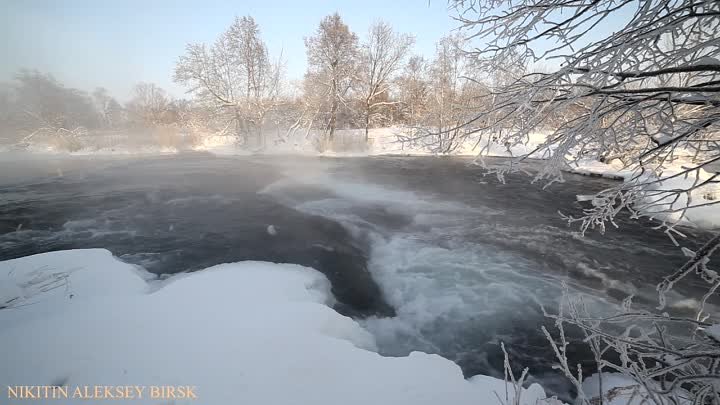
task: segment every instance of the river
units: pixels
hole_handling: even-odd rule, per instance
[[[160,276],[198,270],[220,263],[250,260],[298,263],[318,269],[331,281],[338,311],[356,319],[376,337],[381,355],[402,356],[416,350],[439,354],[458,363],[466,375],[485,374],[502,377],[500,342],[505,342],[515,367],[530,366],[531,381],[540,381],[548,391],[569,399],[570,385],[550,369],[554,357],[539,327],[549,323],[540,310],[540,304],[553,311],[558,304],[565,283],[571,293],[584,293],[595,306],[609,312],[631,293],[637,305],[651,309],[656,304],[655,284],[685,261],[681,251],[663,233],[624,215],[603,236],[595,231],[581,237],[576,225],[568,226],[559,213],[578,215],[584,206],[574,197],[615,185],[609,180],[567,175],[564,182],[544,188],[523,174],[508,176],[504,185],[466,158],[408,157],[319,158],[278,156],[221,157],[199,153],[144,157],[45,157],[19,155],[0,162],[0,261],[55,250],[104,247],[124,261],[138,265]],[[703,286],[690,282],[676,288],[673,311],[684,312]],[[708,237],[707,233],[686,229],[689,239],[682,244],[692,249]],[[570,355],[592,371],[589,353],[579,345]]]

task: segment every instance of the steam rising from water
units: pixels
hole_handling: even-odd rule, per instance
[[[622,223],[621,233],[580,237],[560,220],[556,212],[577,209],[572,196],[592,191],[592,180],[570,181],[549,193],[529,185],[524,178],[502,186],[455,159],[359,159],[245,158],[223,159],[198,154],[138,161],[118,159],[20,163],[3,163],[22,173],[7,188],[0,209],[0,248],[18,254],[78,247],[109,247],[124,260],[151,269],[173,269],[179,271],[248,258],[252,254],[267,254],[259,260],[286,261],[300,258],[310,264],[324,254],[344,259],[323,262],[327,273],[361,269],[359,251],[367,256],[369,271],[396,312],[396,317],[371,316],[359,321],[375,336],[381,354],[400,357],[416,350],[440,354],[459,363],[466,375],[481,374],[501,375],[502,358],[498,343],[505,342],[515,364],[528,367],[548,390],[563,394],[569,388],[548,369],[553,358],[538,327],[545,322],[538,305],[556,308],[564,281],[571,290],[589,294],[598,307],[608,311],[629,294],[636,294],[636,302],[649,306],[655,303],[654,285],[666,271],[684,260],[665,238],[631,222]],[[688,309],[697,304],[680,295],[675,307]],[[576,352],[572,361],[588,361],[588,353]],[[280,256],[285,250],[304,246],[296,255]],[[351,277],[344,283],[359,286]]]

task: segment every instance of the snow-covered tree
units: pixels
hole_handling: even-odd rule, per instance
[[[117,128],[124,124],[127,118],[126,116],[126,112],[117,100],[109,94],[108,90],[102,87],[98,87],[93,91],[92,95],[95,107],[99,114],[102,126],[106,128]]]
[[[82,91],[64,86],[49,75],[34,71],[23,70],[16,75],[15,80],[9,88],[6,101],[11,112],[8,116],[9,120],[7,131],[12,133],[7,137],[23,146],[40,139],[51,142],[59,148],[74,150],[80,147],[79,136],[86,134],[88,129],[93,129],[101,126],[101,121],[92,99],[88,94]]]
[[[204,44],[187,44],[186,54],[180,57],[175,68],[174,80],[188,87],[189,91],[208,107],[215,110],[227,126],[235,125],[237,135],[247,144],[251,134],[255,136],[259,146],[264,145],[263,129],[267,115],[278,106],[281,81],[281,60],[274,62],[270,60],[267,47],[260,35],[259,27],[252,17],[247,16],[234,19],[233,23],[210,48]]]
[[[308,63],[308,70],[305,77],[305,92],[308,100],[313,100],[311,110],[315,110],[313,121],[322,118],[322,126],[326,134],[323,142],[327,145],[333,141],[335,131],[337,127],[341,107],[348,109],[348,94],[358,77],[358,38],[343,21],[338,12],[323,18],[313,36],[305,39]]]
[[[358,85],[362,99],[362,105],[364,118],[365,138],[367,142],[369,129],[372,120],[382,113],[382,107],[397,103],[389,100],[390,89],[396,74],[402,69],[404,60],[414,42],[414,37],[394,32],[391,26],[386,22],[380,21],[373,24],[368,31],[368,37],[361,47],[360,59],[361,67]]]
[[[463,117],[458,115],[458,105],[457,98],[459,94],[465,59],[460,47],[461,38],[457,34],[444,37],[436,44],[436,55],[431,66],[431,107],[432,121],[439,134],[438,141],[441,152],[448,149],[447,145],[457,134],[452,129],[460,126]]]
[[[417,126],[421,124],[427,113],[428,105],[428,96],[430,92],[430,88],[428,74],[428,63],[422,56],[414,55],[408,59],[408,61],[397,80],[398,93],[398,97],[401,104],[401,109],[405,123],[411,126]]]
[[[444,37],[436,44],[436,54],[429,67],[428,115],[424,124],[435,130],[431,133],[423,136],[435,144],[435,150],[440,153],[450,153],[458,147],[464,133],[463,124],[470,120],[472,111],[468,106],[477,98],[478,86],[478,81],[473,79],[476,71],[472,67],[472,60],[468,59],[462,49],[463,39],[458,32]]]
[[[626,206],[637,216],[650,212],[656,217],[671,218],[665,225],[669,228],[684,219],[687,205],[667,204],[674,199],[692,200],[693,190],[717,183],[717,176],[703,176],[703,169],[720,160],[720,48],[717,41],[720,22],[720,2],[703,0],[694,2],[678,0],[643,1],[585,0],[568,2],[561,0],[456,0],[455,5],[467,36],[485,45],[468,50],[468,55],[486,71],[501,70],[508,66],[525,66],[542,61],[554,69],[544,72],[522,71],[511,80],[492,83],[493,89],[486,97],[493,100],[481,105],[473,118],[473,130],[458,135],[480,134],[497,137],[496,127],[510,128],[499,141],[509,145],[525,143],[533,132],[550,128],[552,132],[534,153],[552,156],[537,179],[559,179],[563,170],[584,159],[595,159],[608,162],[616,159],[623,167],[637,170],[634,179],[617,188],[603,192],[583,219],[584,227],[603,226]],[[686,166],[674,177],[698,179],[690,188],[680,188],[661,195],[657,192],[658,176],[681,157],[686,158]],[[622,28],[606,36],[589,35],[611,24],[622,24]]]
[[[35,71],[24,70],[17,74],[14,89],[15,94],[14,101],[17,106],[22,129],[30,132],[42,127],[62,128],[68,130],[72,130],[78,127],[93,128],[99,124],[98,116],[91,99],[87,94],[79,90],[65,87],[51,76]]]
[[[151,127],[166,123],[170,120],[170,105],[171,101],[164,90],[153,83],[140,82],[134,87],[132,99],[127,104],[127,109],[130,121],[136,126]]]
[[[454,0],[466,37],[480,45],[465,54],[485,72],[513,69],[503,80],[486,80],[491,89],[485,96],[487,102],[474,104],[475,114],[455,136],[462,138],[469,136],[500,137],[497,141],[508,145],[525,144],[534,132],[550,130],[546,140],[533,151],[510,160],[510,165],[488,166],[500,175],[517,167],[516,162],[539,153],[549,158],[535,180],[562,180],[562,171],[585,159],[613,162],[634,173],[623,183],[597,194],[582,218],[567,218],[581,223],[583,231],[594,226],[601,229],[625,208],[635,217],[646,216],[657,217],[670,236],[681,234],[676,225],[686,219],[688,210],[720,203],[712,192],[720,182],[720,175],[709,168],[720,158],[720,1],[656,0],[650,1],[604,0]],[[666,292],[683,279],[694,274],[708,285],[708,293],[696,299],[699,304],[695,318],[682,318],[631,309],[629,298],[618,315],[600,319],[576,297],[564,301],[561,313],[551,315],[558,329],[555,334],[545,331],[558,358],[559,367],[581,392],[580,403],[608,403],[610,399],[582,396],[582,379],[577,366],[567,362],[568,341],[565,330],[568,324],[579,327],[596,356],[598,372],[620,372],[635,382],[634,403],[665,404],[720,404],[720,338],[710,332],[716,319],[705,310],[705,302],[715,296],[720,286],[720,275],[710,267],[710,260],[720,247],[720,235],[716,235],[697,251],[683,250],[689,258],[684,266],[658,283],[660,309],[665,308]],[[536,63],[547,64],[544,72],[527,68]],[[610,26],[620,26],[605,36],[597,32]],[[612,352],[621,360],[607,360]],[[698,190],[709,193],[699,198]]]

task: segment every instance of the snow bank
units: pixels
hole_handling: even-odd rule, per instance
[[[397,127],[388,128],[374,128],[369,131],[369,149],[368,154],[373,155],[432,155],[438,154],[436,150],[437,142],[421,138],[416,140],[403,142],[402,140],[410,138],[410,129]],[[539,132],[529,134],[527,143],[509,146],[501,144],[486,136],[479,140],[477,136],[470,136],[454,149],[450,154],[464,156],[477,156],[482,150],[483,156],[506,157],[528,155],[534,158],[543,158],[532,152],[540,145],[546,141],[548,134]]]
[[[600,399],[600,376],[597,374],[593,374],[584,380],[582,384],[584,394],[591,399],[590,403],[597,404],[602,403],[606,405],[645,405],[649,404],[662,405],[690,405],[692,396],[685,391],[677,389],[675,393],[680,400],[679,404],[672,402],[665,397],[660,397],[656,395],[650,396],[647,390],[632,378],[618,373],[602,373],[602,385],[604,394],[601,402]],[[661,387],[656,386],[651,389],[661,391]],[[653,384],[653,381],[646,381],[647,384]],[[660,403],[655,402],[656,398]]]
[[[414,140],[412,134],[413,129],[401,127],[386,127],[384,128],[370,128],[366,142],[364,129],[338,129],[335,133],[335,140],[328,150],[322,153],[318,152],[318,141],[322,135],[321,131],[313,130],[309,132],[301,130],[289,135],[285,131],[265,130],[265,146],[246,148],[239,146],[237,137],[232,135],[198,135],[191,140],[180,136],[176,140],[180,145],[165,145],[152,136],[142,138],[134,134],[115,134],[111,136],[96,136],[80,139],[81,149],[70,152],[64,146],[51,142],[30,143],[25,150],[37,154],[82,155],[128,155],[151,154],[172,154],[188,150],[203,151],[221,155],[280,154],[346,156],[357,156],[398,155],[418,156],[439,155],[437,139],[419,137]],[[544,158],[532,152],[547,139],[547,133],[531,133],[526,144],[509,146],[494,142],[490,137],[484,137],[480,143],[477,136],[470,136],[447,154],[459,156],[477,156],[482,149],[484,156],[499,156],[504,157],[528,154],[536,158]],[[17,146],[0,144],[0,152],[12,152],[18,150]]]
[[[684,175],[672,177],[683,171],[679,164],[667,170],[663,171],[661,179],[665,179],[648,187],[650,192],[646,202],[648,206],[647,213],[666,221],[713,229],[720,227],[720,183],[706,184],[689,192],[683,192],[676,197],[675,191],[689,190],[704,181],[709,179],[714,175],[701,168]],[[682,210],[687,207],[684,215]]]
[[[632,177],[633,171],[622,168],[622,165],[614,164],[608,164],[593,160],[581,160],[574,165],[571,169],[571,172],[584,175],[596,175],[596,176],[614,179],[628,179]]]
[[[682,191],[690,190],[693,186],[711,178],[714,175],[701,168],[694,170],[687,174],[676,176],[684,171],[683,166],[694,167],[685,161],[678,160],[667,167],[659,176],[650,174],[639,176],[632,170],[595,161],[581,161],[573,168],[573,172],[581,174],[594,174],[605,177],[620,178],[627,182],[638,184],[645,184],[646,198],[636,208],[646,214],[659,220],[710,229],[720,228],[720,183],[706,184],[687,193]],[[683,208],[687,209],[683,215]]]
[[[370,128],[367,142],[365,142],[365,129],[336,129],[334,145],[329,150],[322,153],[318,152],[318,140],[321,135],[318,130],[307,133],[301,130],[288,137],[283,133],[267,132],[266,148],[258,149],[258,153],[267,154],[287,154],[341,156],[374,156],[391,155],[424,156],[437,155],[437,144],[434,140],[424,139],[409,140],[412,129],[400,127],[387,127],[383,128]],[[494,142],[487,138],[479,145],[476,137],[470,137],[454,149],[450,154],[458,156],[476,156],[484,146],[488,149],[483,153],[488,156],[517,156],[531,153],[535,148],[546,140],[547,134],[537,133],[531,134],[527,144],[508,147]],[[239,147],[234,136],[209,136],[202,139],[193,149],[223,155],[242,155],[252,153]]]
[[[331,299],[328,282],[320,272],[299,265],[246,262],[221,265],[196,273],[175,276],[163,281],[149,279],[148,274],[118,260],[102,249],[55,252],[0,262],[3,289],[0,298],[7,308],[0,310],[0,385],[186,385],[195,386],[199,404],[245,403],[250,404],[439,404],[498,404],[495,393],[505,398],[505,383],[483,375],[465,381],[458,366],[438,356],[415,352],[404,358],[385,358],[372,351],[375,347],[372,336],[349,318],[340,315],[326,305]],[[545,395],[540,385],[533,385],[523,392],[522,404],[534,404]],[[79,398],[62,403],[83,402]]]
[[[594,374],[585,379],[582,384],[583,390],[587,396],[597,403],[603,403],[609,405],[641,405],[648,402],[647,393],[633,379],[618,373],[605,373],[602,375],[603,397],[600,402],[600,375]]]

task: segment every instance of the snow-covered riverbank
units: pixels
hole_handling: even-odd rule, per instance
[[[639,184],[645,191],[645,195],[641,202],[636,204],[636,208],[649,216],[662,221],[708,229],[720,228],[720,197],[720,182],[718,174],[709,172],[702,168],[693,169],[696,165],[683,160],[678,160],[666,166],[662,174],[642,173],[637,170],[633,170],[595,161],[584,161],[577,165],[573,172],[620,179],[630,186]]]
[[[506,396],[506,384],[500,380],[480,375],[465,381],[458,365],[439,356],[416,352],[407,357],[393,358],[378,356],[372,336],[351,319],[339,314],[326,305],[332,301],[327,279],[318,271],[297,265],[253,262],[219,265],[200,272],[178,275],[162,281],[154,279],[150,274],[115,259],[104,249],[53,252],[0,262],[0,323],[0,346],[5,348],[0,355],[0,385],[184,385],[195,386],[199,401],[205,404],[245,403],[280,404],[439,404],[491,404]],[[531,405],[546,395],[536,383],[523,392],[521,403]],[[509,397],[513,397],[512,387],[507,387]],[[66,403],[82,403],[80,398]]]
[[[317,134],[292,134],[269,133],[266,147],[253,152],[238,146],[236,136],[207,136],[194,143],[191,150],[212,153],[216,155],[244,156],[256,154],[275,155],[294,155],[340,157],[367,156],[429,156],[434,155],[469,156],[510,157],[528,156],[534,159],[545,159],[549,156],[534,151],[546,141],[547,133],[531,133],[526,144],[518,145],[502,145],[485,138],[479,142],[472,137],[457,145],[450,151],[439,153],[437,144],[410,133],[411,129],[396,127],[370,129],[366,142],[364,130],[358,129],[338,130],[335,135],[337,151],[318,152]],[[638,175],[637,169],[625,167],[621,164],[609,164],[589,159],[579,161],[564,170],[578,174],[602,177],[634,184],[650,183],[643,187],[648,195],[636,209],[658,220],[709,229],[720,228],[720,204],[715,203],[720,197],[720,187],[717,181],[692,190],[696,184],[707,180],[716,175],[711,169],[701,168],[686,175],[681,175],[685,168],[695,166],[682,157],[667,164],[662,173]],[[48,145],[29,145],[26,151],[41,154],[72,156],[85,155],[116,156],[127,156],[173,154],[185,151],[166,146],[144,146],[140,149],[130,149],[122,144],[122,138],[117,146],[97,148],[88,146],[72,153],[55,149]],[[12,158],[18,151],[11,151],[0,158]],[[88,137],[86,144],[91,145],[93,141]],[[675,198],[679,190],[679,198]]]

